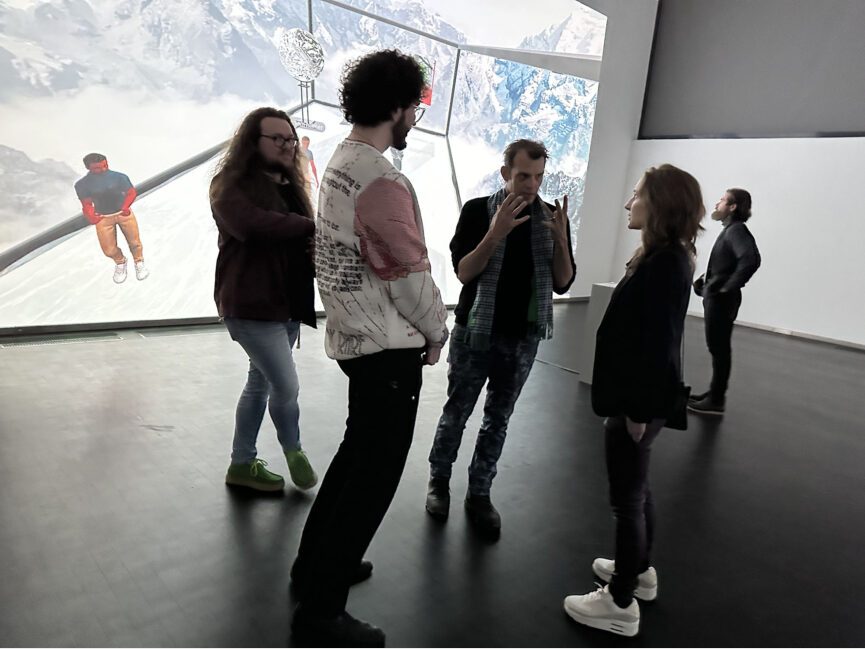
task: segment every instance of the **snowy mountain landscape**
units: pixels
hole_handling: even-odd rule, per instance
[[[274,29],[305,26],[306,3],[301,1],[219,0],[49,0],[18,9],[0,0],[0,98],[6,100],[23,96],[44,96],[79,90],[95,85],[105,85],[116,91],[144,89],[161,96],[206,100],[226,93],[254,100],[269,98],[282,104],[297,96],[295,84],[282,68],[272,40]]]
[[[51,227],[71,215],[69,200],[58,204],[57,197],[67,195],[71,186],[80,176],[64,163],[52,160],[33,161],[23,152],[0,145],[0,194],[4,199],[0,204],[0,251]]]
[[[308,27],[307,0],[0,0],[0,187],[6,200],[0,214],[0,251],[74,215],[79,208],[71,185],[84,173],[80,158],[89,151],[105,152],[112,167],[139,182],[230,137],[245,112],[264,103],[290,108],[299,102],[298,85],[281,66],[276,45],[287,29]],[[422,57],[435,66],[433,101],[420,126],[444,134],[452,89],[454,93],[449,139],[462,200],[498,189],[502,149],[512,139],[527,137],[544,141],[551,152],[543,193],[548,199],[569,193],[574,233],[588,157],[598,83],[463,50],[454,84],[457,48],[318,0],[313,0],[313,32],[325,50],[326,66],[316,83],[316,99],[336,104],[339,76],[346,61],[368,51],[391,46]],[[573,53],[599,53],[604,38],[604,18],[574,2],[572,14],[521,41],[522,48]],[[465,34],[419,0],[350,0],[353,5],[459,43],[469,42]],[[173,211],[189,218],[210,218],[200,196],[188,197],[172,189]],[[413,174],[408,151],[406,171],[418,187],[425,187],[431,161],[416,165]],[[341,127],[328,116],[331,131],[312,139],[328,139],[325,155]],[[444,232],[434,235],[437,257],[448,259]],[[447,178],[446,154],[432,184]],[[312,105],[312,119],[324,119],[324,107]],[[27,273],[27,263],[5,279]],[[327,156],[316,158],[320,171],[326,166]],[[206,183],[195,183],[194,191],[205,191]],[[504,14],[490,19],[513,20]]]

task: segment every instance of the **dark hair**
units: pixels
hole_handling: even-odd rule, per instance
[[[407,108],[412,104],[419,101],[425,87],[424,75],[420,65],[415,59],[396,50],[382,50],[367,55],[349,63],[343,72],[341,79],[342,86],[339,94],[341,106],[346,120],[352,124],[373,127],[390,120],[394,111]]]
[[[211,203],[218,199],[227,187],[240,187],[255,204],[266,209],[287,208],[274,183],[268,180],[264,173],[265,165],[258,148],[261,134],[261,121],[268,116],[287,121],[295,137],[297,132],[288,114],[281,110],[269,107],[261,107],[252,111],[244,118],[230,142],[225,153],[217,167],[217,171],[212,181],[209,192]],[[285,175],[290,182],[296,198],[307,216],[313,216],[311,203],[306,191],[303,167],[306,158],[300,147],[296,145],[293,166],[285,171]]]
[[[88,169],[91,164],[103,162],[107,159],[103,154],[97,153],[90,153],[85,155],[83,159],[83,165]]]
[[[693,263],[696,253],[695,243],[697,235],[702,228],[700,222],[705,214],[701,190],[698,182],[692,175],[670,164],[664,164],[658,167],[650,167],[644,174],[638,194],[646,201],[648,209],[646,223],[642,229],[642,246],[636,253],[629,265],[633,265],[652,251],[661,247],[676,244],[684,246],[690,254]]]
[[[744,222],[751,218],[751,212],[752,200],[749,192],[740,188],[733,188],[725,190],[733,196],[733,203],[737,206],[731,216],[733,220]]]
[[[519,151],[525,151],[532,160],[536,160],[542,158],[546,161],[549,157],[548,151],[543,143],[527,139],[518,139],[507,146],[504,151],[504,163],[508,168],[512,167],[516,156]]]

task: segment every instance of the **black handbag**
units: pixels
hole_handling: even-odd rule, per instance
[[[666,421],[665,426],[672,429],[681,430],[687,430],[688,426],[687,407],[691,391],[691,387],[680,380],[670,413]],[[680,371],[684,374],[684,334],[683,332],[680,355]]]
[[[688,401],[691,391],[691,387],[686,385],[681,381],[678,387],[677,394],[674,400],[672,408],[667,420],[665,426],[672,429],[681,430],[687,430],[688,425],[687,412]]]

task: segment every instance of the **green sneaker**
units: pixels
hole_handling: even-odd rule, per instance
[[[307,457],[302,449],[298,449],[284,452],[292,480],[296,487],[302,490],[308,490],[315,486],[318,482],[318,478]]]
[[[249,464],[231,464],[228,469],[225,480],[226,484],[239,486],[243,486],[262,491],[278,491],[283,489],[285,482],[282,476],[276,474],[266,469],[266,461],[257,458]]]

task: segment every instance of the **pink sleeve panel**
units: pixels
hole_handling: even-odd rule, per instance
[[[361,254],[378,277],[387,282],[406,277],[411,273],[429,271],[430,265],[425,244],[417,226],[414,201],[408,189],[397,181],[379,178],[366,187],[357,198],[355,218],[355,228],[360,240]]]

